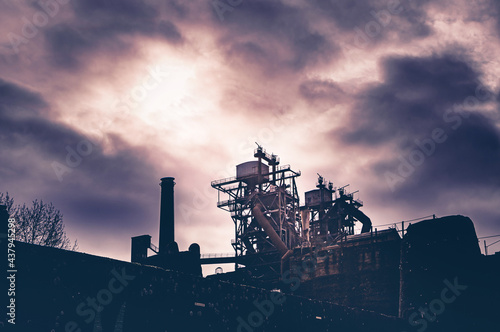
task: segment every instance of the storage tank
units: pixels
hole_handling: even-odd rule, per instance
[[[323,201],[323,203],[332,201],[332,192],[324,188],[320,189],[312,190],[305,193],[305,205],[309,207],[315,206],[319,206]]]
[[[236,166],[236,173],[237,179],[241,179],[248,184],[257,184],[258,180],[259,161],[249,161]],[[269,174],[269,166],[261,162],[261,174]],[[264,181],[268,181],[270,176],[266,175],[262,177]]]

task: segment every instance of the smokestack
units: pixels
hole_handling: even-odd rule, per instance
[[[160,218],[159,252],[159,254],[167,254],[168,250],[168,245],[174,241],[174,224],[175,220],[174,211],[174,187],[175,183],[173,177],[166,177],[161,179],[161,195]]]

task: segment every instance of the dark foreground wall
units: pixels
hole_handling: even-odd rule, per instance
[[[296,287],[295,294],[333,302],[347,306],[356,307],[400,317],[404,323],[403,331],[431,332],[436,331],[500,331],[500,320],[497,315],[500,310],[500,254],[488,256],[481,255],[473,223],[469,218],[462,216],[449,216],[441,218],[421,221],[408,227],[407,232],[402,241],[395,229],[379,232],[375,235],[368,234],[353,236],[346,241],[320,249],[297,249],[291,258],[290,269],[292,276],[301,280],[300,287]]]
[[[442,218],[427,220],[409,226],[402,245],[401,288],[401,316],[406,321],[409,331],[500,331],[500,321],[498,314],[500,307],[500,255],[486,256],[481,255],[473,223],[469,218],[462,216],[448,216]]]
[[[290,269],[294,276],[299,276],[302,282],[295,292],[296,294],[334,302],[340,304],[352,307],[361,308],[397,317],[399,304],[399,272],[401,239],[395,229],[391,229],[372,234],[368,233],[351,237],[351,239],[328,247],[311,249],[311,253],[306,254],[298,252],[291,259]],[[307,262],[312,258],[315,264],[313,268],[301,273],[311,264]]]
[[[186,275],[158,268],[114,260],[96,256],[16,242],[18,271],[16,302],[16,326],[18,331],[111,331],[115,332],[160,331],[344,331],[401,331],[398,320],[370,312],[278,293],[216,280]],[[2,324],[9,326],[2,314]]]

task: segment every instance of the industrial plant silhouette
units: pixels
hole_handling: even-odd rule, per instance
[[[359,209],[364,205],[347,186],[336,188],[319,174],[315,189],[305,192],[305,202],[301,205],[296,180],[301,174],[287,165],[281,165],[279,157],[259,147],[253,152],[256,159],[236,166],[236,177],[214,181],[210,185],[219,192],[218,207],[228,211],[228,227],[235,227],[235,236],[231,243],[234,249],[234,257],[201,257],[199,244],[194,243],[182,252],[175,241],[174,177],[161,178],[159,247],[151,243],[151,235],[134,236],[131,241],[131,263],[82,253],[15,242],[17,262],[16,328],[26,331],[293,331],[499,331],[497,315],[500,298],[500,254],[482,256],[473,223],[468,217],[458,215],[397,224],[385,229],[374,227],[369,217]],[[201,265],[234,263],[235,271],[202,277]],[[8,216],[4,207],[0,212],[1,233],[6,234]],[[356,231],[356,222],[361,223],[361,231]]]

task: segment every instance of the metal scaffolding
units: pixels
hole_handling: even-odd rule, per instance
[[[256,219],[252,210],[256,206],[261,207],[264,215],[287,248],[292,248],[301,243],[302,235],[302,229],[299,210],[299,196],[295,179],[301,174],[292,170],[289,165],[279,166],[280,161],[277,155],[267,153],[262,147],[258,146],[253,155],[258,160],[237,165],[237,176],[211,182],[212,187],[218,190],[218,207],[230,213],[235,226],[235,239],[231,242],[237,258],[252,257],[253,259],[237,259],[236,262],[247,262],[247,265],[266,262],[261,258],[265,255],[276,251],[269,237]],[[221,200],[221,192],[225,196],[226,200]]]
[[[318,243],[348,235],[353,235],[355,222],[357,220],[363,224],[362,233],[370,232],[371,228],[371,220],[363,213],[358,209],[364,205],[362,201],[354,199],[354,194],[358,192],[347,193],[345,189],[348,185],[335,189],[330,181],[326,186],[322,176],[318,174],[318,182],[316,186],[318,188],[305,193],[305,205],[301,207],[303,223],[305,228],[309,227],[310,232],[305,238],[312,243]]]

